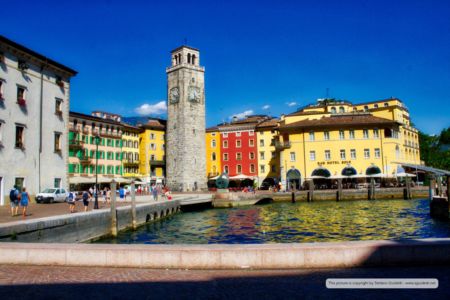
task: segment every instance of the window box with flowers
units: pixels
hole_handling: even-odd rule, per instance
[[[24,107],[26,106],[26,100],[22,98],[18,98],[20,99],[17,99],[17,102],[19,106]]]

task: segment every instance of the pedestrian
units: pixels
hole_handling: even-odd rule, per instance
[[[111,190],[109,189],[107,189],[106,200],[107,198],[107,203],[110,204],[111,198]]]
[[[152,193],[154,201],[157,201],[158,199],[158,192],[156,188],[156,186],[152,186]]]
[[[21,205],[23,209],[22,214],[23,218],[27,217],[26,216],[27,209],[29,202],[29,195],[26,191],[26,188],[24,187],[22,192],[21,195],[20,205]]]
[[[69,192],[68,200],[69,208],[70,213],[74,213],[75,211],[75,205],[76,197],[74,193],[75,192]]]
[[[9,197],[10,197],[11,215],[13,217],[18,215],[19,201],[19,192],[16,185],[15,186],[14,184],[13,189],[11,189]]]
[[[121,200],[124,200],[125,196],[125,192],[123,187],[120,187],[119,190],[119,196]]]
[[[89,201],[90,197],[91,197],[89,193],[86,191],[84,191],[82,195],[83,203],[84,207],[84,211],[86,212],[88,211]]]
[[[92,195],[94,194],[94,190],[91,186],[89,189],[89,194]]]
[[[107,200],[107,188],[105,187],[102,192],[103,203],[106,204]]]

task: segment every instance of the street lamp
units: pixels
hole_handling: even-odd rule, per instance
[[[98,146],[100,142],[101,139],[100,138],[97,134],[95,137],[96,151],[96,168],[95,166],[96,174],[95,191],[95,196],[94,209],[99,209],[98,202]]]

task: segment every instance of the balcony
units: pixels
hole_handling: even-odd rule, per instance
[[[78,140],[69,140],[69,149],[81,149],[83,147],[84,143],[84,141]]]
[[[291,147],[291,145],[290,141],[286,141],[282,142],[278,141],[275,141],[274,145],[276,150],[282,150],[287,149]]]
[[[163,160],[151,160],[149,162],[151,167],[152,166],[163,166],[165,165],[165,161]]]
[[[93,162],[91,162],[91,158],[90,158],[87,156],[80,156],[79,158],[80,164],[85,165],[89,165]]]
[[[123,159],[122,162],[124,166],[128,166],[133,167],[139,166],[139,161],[137,160],[133,160]]]
[[[100,136],[104,137],[115,138],[121,138],[121,136],[120,132],[113,132],[101,131],[100,134]]]

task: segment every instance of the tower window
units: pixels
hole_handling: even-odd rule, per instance
[[[191,55],[189,52],[187,55],[187,62],[190,63],[191,63]]]
[[[192,64],[195,65],[195,63],[196,57],[194,53],[192,56]]]

